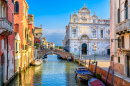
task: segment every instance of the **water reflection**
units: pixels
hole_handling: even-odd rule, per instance
[[[86,86],[87,83],[79,82],[79,81],[75,79],[75,70],[78,66],[79,65],[72,63],[74,62],[68,62],[64,60],[59,60],[58,61],[57,56],[53,55],[49,55],[47,59],[43,60],[43,65],[34,67],[34,66],[31,67],[26,70],[26,72],[23,72],[20,76],[19,74],[16,78],[9,86]]]

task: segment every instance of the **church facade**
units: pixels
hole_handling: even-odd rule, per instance
[[[95,15],[95,11],[91,17],[91,12],[85,5],[85,3],[83,8],[82,8],[78,11],[78,15],[74,12],[75,13],[71,16],[70,14],[70,21],[68,25],[66,27],[66,35],[64,39],[63,38],[63,42],[64,50],[70,52],[70,53],[74,53],[76,55],[92,55],[96,52],[99,55],[109,55],[110,53],[110,20],[104,19],[99,19],[99,17]],[[94,49],[94,46],[96,46],[96,49]]]

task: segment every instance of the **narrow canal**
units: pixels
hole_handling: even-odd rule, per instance
[[[55,55],[48,55],[48,58],[43,60],[43,64],[41,66],[37,66],[37,67],[32,66],[25,71],[27,72],[23,72],[20,77],[20,75],[15,78],[15,80],[8,86],[85,86],[88,84],[84,82],[79,82],[79,81],[75,79],[75,70],[78,66],[77,64],[72,62],[68,62],[65,60],[61,60],[57,59],[57,56]]]

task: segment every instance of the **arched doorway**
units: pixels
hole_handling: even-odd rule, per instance
[[[3,52],[1,56],[1,60],[0,73],[1,78],[0,76],[1,79],[0,80],[0,85],[2,86],[3,84],[3,76],[4,70],[3,72],[4,68],[4,57],[5,59],[4,53]]]
[[[87,44],[83,43],[85,44],[82,44],[82,53],[83,55],[87,55]]]

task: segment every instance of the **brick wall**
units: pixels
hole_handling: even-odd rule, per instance
[[[130,83],[121,78],[120,78],[115,75],[114,76],[114,86],[130,86]],[[97,66],[96,73],[98,73],[102,75],[102,78],[101,78],[103,82],[105,82],[107,74],[107,70],[105,70]],[[112,78],[112,74],[111,71],[110,71],[107,82],[109,86],[110,85],[111,85]],[[94,73],[95,65],[91,64],[90,65],[90,71]]]

